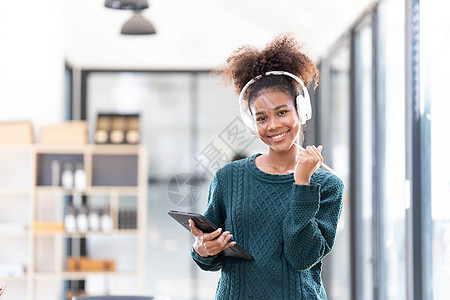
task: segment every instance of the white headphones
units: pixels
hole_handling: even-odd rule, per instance
[[[309,93],[305,85],[301,79],[295,75],[291,73],[284,71],[272,71],[265,73],[264,76],[273,75],[283,75],[288,76],[292,78],[299,83],[303,92],[303,96],[299,93],[296,99],[297,112],[301,123],[303,126],[306,122],[306,121],[311,119],[312,114],[312,110]],[[263,75],[258,75],[258,76],[250,80],[243,88],[240,93],[239,98],[239,103],[241,116],[243,121],[249,130],[252,135],[257,135],[256,123],[250,109],[248,100],[244,99],[244,94],[248,87],[256,81],[262,78]]]

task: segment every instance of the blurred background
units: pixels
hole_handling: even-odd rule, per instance
[[[262,47],[280,33],[293,32],[320,69],[319,88],[310,91],[313,107],[313,119],[308,122],[305,144],[323,144],[325,162],[335,170],[345,183],[344,208],[339,224],[334,251],[324,259],[323,280],[330,300],[448,299],[450,274],[450,136],[447,116],[450,111],[445,87],[450,81],[450,21],[446,15],[450,6],[445,1],[389,0],[294,1],[180,0],[24,0],[0,2],[0,278],[8,285],[2,299],[68,299],[75,294],[130,294],[167,296],[174,300],[213,299],[220,273],[202,272],[192,261],[189,253],[193,240],[190,234],[166,214],[169,209],[199,212],[205,211],[209,182],[216,170],[233,159],[265,151],[264,144],[248,135],[239,117],[236,94],[209,71],[222,64],[233,51],[245,43]]]

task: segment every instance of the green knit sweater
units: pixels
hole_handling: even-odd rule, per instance
[[[242,160],[230,163],[218,170],[212,179],[205,216],[224,230],[230,231],[234,240],[255,257],[253,261],[224,257],[220,254],[205,258],[198,255],[192,247],[191,253],[194,260],[201,269],[208,271],[222,271],[216,292],[216,299],[239,300],[253,299],[257,300],[282,299],[327,299],[321,278],[322,259],[331,251],[335,238],[337,225],[342,208],[343,184],[339,178],[319,168],[312,176],[310,185],[301,186],[295,184],[293,174],[278,175],[263,173],[254,163],[258,154]]]

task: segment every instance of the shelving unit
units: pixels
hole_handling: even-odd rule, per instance
[[[0,177],[0,204],[4,213],[0,213],[0,236],[3,245],[7,245],[8,241],[18,245],[23,255],[18,260],[24,265],[25,273],[19,276],[6,276],[0,273],[0,279],[17,286],[24,294],[18,294],[10,290],[2,296],[6,299],[65,299],[64,294],[68,281],[84,280],[92,275],[99,276],[110,281],[116,278],[130,277],[138,283],[138,292],[144,293],[145,255],[145,235],[147,204],[147,159],[145,147],[136,145],[0,145],[0,164],[3,173]],[[63,224],[65,207],[70,198],[76,193],[80,193],[85,203],[95,205],[106,205],[113,223],[113,230],[106,232],[99,231],[80,233],[68,233],[62,229],[43,230],[35,228],[36,222],[50,222]],[[105,250],[105,244],[110,243],[112,248],[123,239],[132,240],[132,253],[107,253],[115,256],[117,269],[113,271],[83,271],[69,272],[67,268],[68,244],[79,243],[81,239],[94,244],[101,241],[99,249]],[[82,161],[86,175],[86,189],[81,192],[59,186],[51,186],[50,163],[53,159],[72,163]],[[118,229],[119,212],[125,207],[132,206],[136,213],[136,229]],[[1,248],[0,253],[0,264],[13,260],[15,249]],[[132,257],[136,263],[130,267],[130,262],[120,263],[122,257]],[[90,249],[89,256],[96,258],[96,249]],[[56,290],[48,294],[47,286],[51,286]],[[10,223],[16,224],[16,228],[11,228]],[[109,293],[114,294],[113,288]]]

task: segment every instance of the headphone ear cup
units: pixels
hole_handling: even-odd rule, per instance
[[[253,117],[249,111],[249,110],[242,106],[241,106],[240,110],[241,118],[244,124],[245,124],[251,135],[255,136],[257,134],[256,123]]]
[[[250,129],[250,132],[252,136],[256,136],[257,134],[257,128],[256,123],[257,122],[253,121],[253,125]]]
[[[305,124],[307,119],[306,112],[304,105],[304,98],[302,95],[298,95],[296,99],[297,108],[297,112],[300,120],[300,122],[303,126]]]
[[[302,125],[303,125],[307,122],[306,121],[311,119],[312,111],[311,103],[308,96],[306,99],[303,95],[299,94],[296,99],[297,107],[297,111]]]

